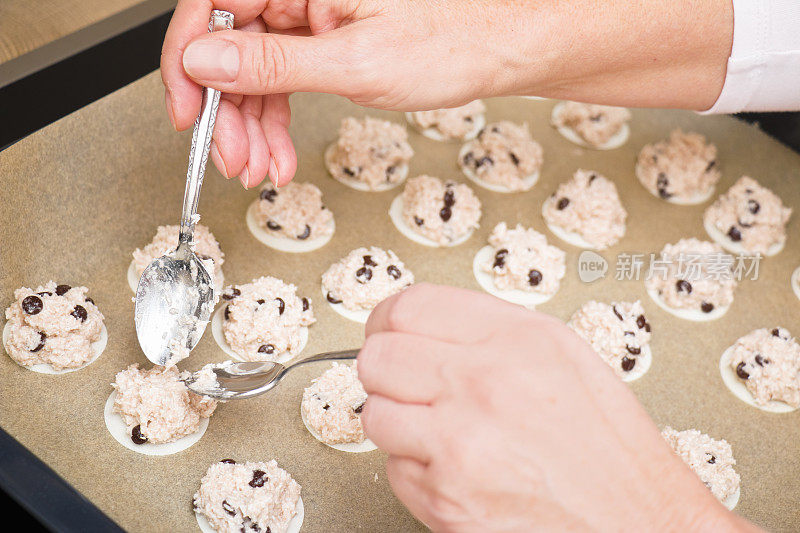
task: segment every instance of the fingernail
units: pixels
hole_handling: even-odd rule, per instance
[[[237,46],[229,41],[219,40],[205,40],[191,43],[186,49],[183,55],[183,63],[185,71],[191,76],[197,79],[212,81],[227,82],[235,80],[239,71],[239,55]]]
[[[172,101],[172,97],[170,91],[167,89],[165,89],[165,104],[168,115],[168,117],[173,128],[177,131],[177,128],[174,116]]]
[[[239,177],[239,179],[243,186],[245,190],[248,190],[248,186],[249,174],[247,167],[245,167],[242,171]]]
[[[219,161],[222,167],[221,169],[220,169],[223,175],[226,179],[230,179],[230,176],[227,170],[224,160],[221,156],[217,147],[215,141],[212,140],[210,148],[212,160]]]
[[[280,179],[277,167],[274,158],[270,158],[269,172],[268,170],[270,181],[272,182],[276,189],[280,186]]]

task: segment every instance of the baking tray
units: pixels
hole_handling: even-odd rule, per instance
[[[717,190],[724,191],[742,174],[751,175],[781,195],[787,205],[800,208],[800,157],[756,129],[728,117],[702,117],[689,112],[633,110],[632,137],[624,147],[610,152],[589,151],[570,144],[548,125],[553,102],[514,98],[488,99],[488,119],[526,121],[545,152],[541,180],[530,192],[504,195],[473,187],[485,206],[481,227],[464,245],[449,249],[428,249],[403,238],[387,218],[390,202],[401,189],[380,193],[355,192],[328,177],[321,156],[343,116],[370,114],[402,122],[402,114],[363,109],[333,95],[294,94],[292,132],[299,158],[298,179],[318,184],[336,217],[337,231],[331,243],[316,252],[295,255],[276,252],[261,245],[246,229],[244,213],[258,191],[246,191],[209,168],[200,204],[201,219],[216,235],[227,258],[224,267],[227,283],[243,283],[261,275],[273,275],[298,285],[300,294],[311,297],[318,322],[312,326],[305,354],[360,345],[364,328],[335,314],[320,296],[319,278],[328,265],[359,245],[375,245],[394,249],[420,280],[478,289],[470,271],[473,257],[497,222],[523,223],[546,233],[551,242],[567,250],[567,273],[557,296],[539,308],[566,320],[586,299],[642,299],[653,327],[653,364],[647,375],[630,385],[658,425],[698,429],[731,442],[743,482],[739,513],[774,531],[800,530],[800,413],[773,415],[745,405],[724,387],[716,365],[723,349],[754,328],[781,324],[798,334],[800,303],[789,290],[789,275],[800,262],[800,223],[796,214],[789,223],[787,249],[761,263],[759,280],[740,284],[733,307],[723,319],[709,324],[683,322],[660,310],[647,298],[642,282],[614,280],[614,258],[621,253],[650,253],[685,236],[705,238],[701,216],[705,206],[679,207],[654,198],[634,179],[633,168],[639,148],[678,127],[703,133],[718,145],[723,178]],[[106,318],[110,341],[102,357],[84,370],[56,377],[25,371],[6,357],[0,357],[0,425],[127,531],[196,531],[190,502],[209,463],[228,457],[240,460],[276,460],[302,484],[306,513],[303,531],[424,531],[392,494],[384,474],[384,453],[346,454],[327,448],[309,435],[298,416],[303,387],[326,368],[324,364],[296,370],[278,389],[257,399],[220,405],[200,443],[175,456],[151,457],[131,452],[114,441],[105,428],[102,412],[116,372],[134,362],[147,363],[136,342],[130,290],[125,277],[132,250],[149,242],[159,224],[176,224],[182,201],[190,132],[175,134],[166,118],[158,71],[26,138],[0,154],[0,304],[6,308],[16,287],[48,281],[86,285]],[[608,277],[588,285],[577,278],[578,249],[560,242],[546,230],[539,211],[543,200],[578,168],[593,169],[615,180],[629,216],[626,238],[602,254],[612,263]],[[409,139],[415,150],[410,176],[425,173],[466,182],[455,165],[459,144],[436,143],[412,132]],[[208,333],[182,369],[226,359]]]

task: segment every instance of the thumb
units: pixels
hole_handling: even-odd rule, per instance
[[[316,36],[298,36],[238,31],[228,31],[199,36],[190,42],[183,53],[183,66],[187,74],[197,83],[229,93],[246,94],[271,94],[297,92],[319,92],[340,93],[347,88],[352,89],[354,73],[345,58],[346,41],[339,38],[334,31]]]

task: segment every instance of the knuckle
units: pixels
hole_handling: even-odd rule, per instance
[[[380,364],[380,359],[383,352],[384,339],[385,335],[379,332],[369,335],[362,346],[357,358],[357,366],[361,382],[369,381],[371,376],[375,375],[379,371],[376,367]]]
[[[256,53],[251,56],[251,71],[255,73],[258,85],[267,93],[274,93],[279,91],[279,87],[285,83],[289,75],[289,57],[286,48],[276,39],[267,34],[260,38],[260,43],[261,49]]]

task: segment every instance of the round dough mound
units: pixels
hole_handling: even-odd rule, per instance
[[[359,443],[364,441],[365,437],[360,417],[361,410],[368,396],[359,381],[355,365],[345,365],[333,363],[332,367],[326,371],[309,386],[304,391],[301,407],[302,413],[306,422],[326,444]]]
[[[113,408],[122,418],[126,425],[134,443],[142,439],[154,444],[172,442],[199,430],[201,418],[210,418],[218,404],[215,400],[198,395],[190,391],[182,381],[188,374],[180,374],[175,367],[166,368],[157,366],[145,371],[139,368],[139,364],[132,364],[126,369],[116,374],[115,382],[111,385],[117,390]]]
[[[544,202],[542,212],[546,223],[571,233],[576,233],[587,243],[597,249],[604,249],[617,243],[625,234],[626,228],[625,224],[627,213],[621,203],[616,187],[612,181],[596,172],[578,169],[571,180],[560,185],[555,193]]]
[[[349,117],[342,120],[338,139],[326,153],[325,161],[329,172],[337,179],[344,182],[354,182],[362,184],[370,191],[385,189],[387,184],[396,184],[403,180],[406,174],[400,170],[407,165],[414,152],[407,140],[407,132],[405,127],[395,123],[370,117],[360,119]]]
[[[451,181],[445,182],[435,177],[424,175],[409,179],[402,196],[403,205],[402,218],[408,228],[444,247],[461,240],[479,226],[481,214],[481,203],[470,187],[464,184],[458,184]]]
[[[37,287],[35,291],[25,287],[18,289],[14,292],[15,300],[4,314],[9,323],[5,347],[10,357],[19,364],[25,366],[48,364],[55,370],[78,368],[86,364],[98,355],[92,343],[100,340],[104,318],[92,300],[86,296],[88,289],[84,287],[71,287],[50,281],[44,285]]]
[[[675,453],[693,470],[719,501],[725,502],[739,490],[740,484],[740,475],[733,470],[736,462],[733,456],[731,446],[727,441],[714,439],[694,429],[678,431],[668,426],[662,431],[662,436],[672,448]]]
[[[276,236],[299,241],[329,236],[333,233],[333,213],[323,205],[321,190],[313,184],[293,181],[278,190],[271,184],[266,185],[260,192],[256,216],[259,226],[263,229]]]
[[[521,224],[509,230],[505,222],[501,222],[494,229],[489,238],[489,243],[494,251],[490,261],[483,264],[482,269],[493,276],[494,285],[501,290],[521,290],[551,296],[556,293],[565,274],[565,252],[554,246],[547,244],[546,236],[532,229],[526,229]]]
[[[414,112],[406,114],[410,123],[424,134],[429,137],[444,141],[453,140],[469,140],[475,136],[480,129],[480,125],[485,122],[484,114],[487,109],[481,100],[476,100],[464,105],[453,108]]]
[[[626,127],[631,118],[631,112],[625,108],[575,102],[563,102],[558,105],[551,119],[553,125],[557,128],[567,128],[573,131],[583,141],[589,146],[595,148],[601,148]]]
[[[240,464],[227,459],[209,467],[193,500],[196,513],[204,515],[210,524],[218,533],[262,532],[282,533],[286,532],[290,522],[295,515],[302,487],[273,460],[266,462],[248,462]]]
[[[509,121],[502,121],[487,125],[484,129],[479,132],[476,139],[465,144],[461,149],[459,163],[464,173],[490,185],[500,186],[509,191],[526,191],[533,185],[529,178],[539,172],[543,161],[543,151],[541,145],[532,139],[527,124],[519,125]]]
[[[640,359],[648,351],[651,338],[651,328],[644,314],[644,309],[640,301],[630,302],[613,302],[608,304],[592,300],[587,302],[573,314],[567,325],[591,345],[601,358],[622,378],[631,375]]]
[[[392,250],[387,251],[374,246],[369,248],[363,247],[353,250],[346,256],[329,267],[322,277],[322,288],[329,302],[334,305],[341,303],[343,307],[349,310],[370,310],[383,300],[403,290],[414,282],[414,275],[397,256]]]
[[[194,232],[195,252],[202,261],[208,266],[205,262],[210,260],[213,264],[213,268],[207,269],[212,278],[214,286],[215,299],[217,302],[224,283],[224,277],[221,266],[224,262],[224,254],[221,250],[219,244],[206,225],[196,224]],[[143,272],[152,261],[176,249],[178,243],[180,227],[176,225],[158,226],[153,241],[141,249],[137,248],[133,253],[134,268],[137,281]]]
[[[717,165],[717,149],[715,145],[707,142],[705,137],[698,133],[686,133],[678,129],[671,132],[669,139],[646,145],[639,154],[636,169],[636,176],[642,184],[651,194],[674,203],[683,204],[701,203],[711,195],[721,175]]]
[[[273,277],[260,277],[247,284],[228,287],[222,297],[227,304],[224,309],[222,329],[225,340],[231,349],[245,361],[275,361],[284,351],[296,356],[303,348],[302,329],[315,322],[310,300],[296,295],[297,287]]]
[[[657,294],[665,305],[673,309],[692,310],[707,314],[715,310],[728,308],[732,304],[737,281],[733,272],[733,257],[724,253],[721,247],[714,243],[690,238],[681,240],[674,244],[667,244],[662,250],[659,258],[655,259],[651,265],[651,270],[645,282],[647,289]]]
[[[757,329],[738,339],[734,345],[730,347],[730,366],[737,378],[743,382],[757,404],[763,406],[772,401],[781,401],[795,408],[800,407],[800,346],[787,329],[777,327],[771,330],[765,328]]]
[[[720,244],[734,252],[758,253],[772,256],[781,249],[786,239],[785,227],[793,210],[784,206],[779,196],[761,185],[751,177],[743,176],[725,193],[718,198],[704,213],[704,222],[706,226],[712,228],[722,235]]]

